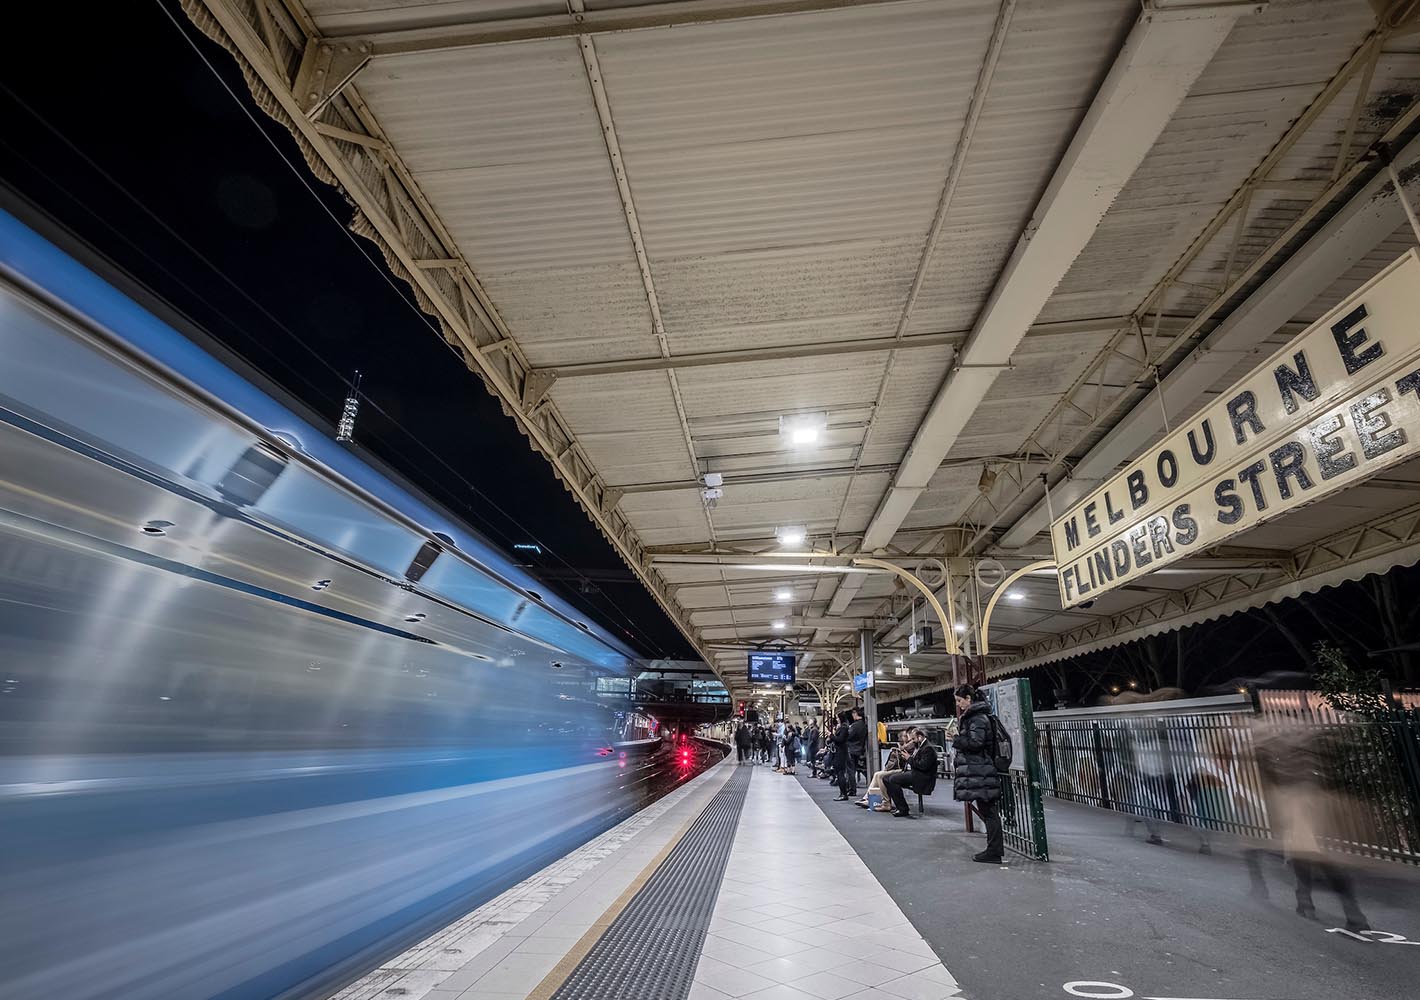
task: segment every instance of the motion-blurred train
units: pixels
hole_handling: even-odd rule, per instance
[[[0,858],[0,996],[180,998],[306,996],[340,982],[376,955],[499,891],[623,817],[637,805],[605,748],[638,733],[595,697],[596,678],[628,675],[634,651],[588,623],[460,521],[390,473],[338,444],[296,405],[181,333],[156,302],[112,270],[83,262],[12,215],[0,211]]]

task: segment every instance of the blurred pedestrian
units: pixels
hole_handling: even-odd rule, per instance
[[[1317,919],[1312,889],[1316,881],[1324,879],[1341,902],[1346,921],[1346,929],[1354,933],[1371,929],[1359,906],[1349,872],[1337,858],[1323,853],[1322,840],[1326,830],[1338,817],[1357,811],[1339,789],[1328,788],[1327,777],[1329,769],[1323,743],[1327,735],[1316,728],[1293,722],[1280,723],[1258,722],[1254,728],[1254,745],[1273,837],[1281,844],[1285,858],[1294,872],[1296,913],[1306,919]],[[1256,851],[1247,854],[1255,894],[1266,896]]]

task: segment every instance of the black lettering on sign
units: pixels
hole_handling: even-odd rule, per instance
[[[1182,546],[1191,545],[1198,539],[1199,527],[1196,520],[1191,516],[1191,505],[1187,503],[1177,505],[1173,513],[1172,520],[1177,533],[1175,537],[1178,544]]]
[[[1244,426],[1249,427],[1254,435],[1262,434],[1266,430],[1256,412],[1256,396],[1251,391],[1245,390],[1229,401],[1226,406],[1237,445],[1246,444],[1247,437],[1243,430]]]
[[[1127,543],[1121,539],[1117,539],[1110,543],[1110,551],[1116,575],[1122,577],[1128,574],[1130,567],[1130,549]]]
[[[1305,491],[1313,488],[1313,482],[1305,468],[1305,450],[1302,445],[1294,441],[1288,441],[1269,452],[1269,460],[1282,499],[1286,500],[1292,497],[1291,481],[1295,479],[1299,489]]]
[[[1105,507],[1109,523],[1113,524],[1117,523],[1124,518],[1125,514],[1123,510],[1116,511],[1112,506],[1112,499],[1110,494],[1106,492],[1104,498]]]
[[[1407,437],[1404,431],[1398,428],[1388,430],[1392,425],[1389,415],[1384,412],[1378,412],[1379,408],[1390,403],[1392,399],[1389,389],[1381,388],[1371,393],[1354,403],[1350,409],[1355,429],[1363,451],[1367,459],[1374,459],[1406,443]]]
[[[1086,505],[1083,511],[1087,532],[1090,537],[1095,537],[1100,533],[1101,529],[1096,516],[1096,503],[1092,501]]]
[[[1303,352],[1299,351],[1294,354],[1295,371],[1284,364],[1278,365],[1273,372],[1287,414],[1295,414],[1300,407],[1295,396],[1299,395],[1308,402],[1312,402],[1319,398],[1320,393]]]
[[[1201,425],[1207,451],[1201,451],[1197,442],[1194,429],[1190,429],[1187,435],[1191,453],[1194,460],[1198,465],[1203,466],[1210,464],[1216,453],[1216,444],[1210,420],[1206,418]]]
[[[1362,303],[1330,328],[1348,375],[1354,375],[1367,365],[1383,356],[1384,348],[1378,341],[1357,352],[1368,339],[1364,328],[1350,331],[1368,317],[1366,306]]]
[[[1256,508],[1259,512],[1267,509],[1267,501],[1258,477],[1265,471],[1266,465],[1264,461],[1260,460],[1239,471],[1237,475],[1239,481],[1248,485],[1251,489]]]
[[[1142,470],[1133,470],[1126,478],[1132,509],[1137,510],[1148,502],[1149,493]]]
[[[1060,577],[1066,600],[1068,602],[1072,599],[1074,586],[1074,568],[1066,566],[1060,573]]]
[[[1114,577],[1108,549],[1103,548],[1094,552],[1092,557],[1094,568],[1091,575],[1098,580],[1112,581]]]
[[[1078,524],[1075,518],[1071,517],[1064,525],[1064,531],[1067,549],[1072,551],[1079,546],[1080,542]]]
[[[1138,525],[1128,531],[1127,536],[1130,543],[1136,567],[1141,568],[1149,564],[1153,557],[1149,552],[1147,546],[1148,541],[1146,525]]]
[[[1175,551],[1169,533],[1169,521],[1161,515],[1150,519],[1148,523],[1148,531],[1152,546],[1153,559],[1162,559],[1166,553],[1171,554]]]
[[[1357,463],[1355,456],[1347,451],[1344,455],[1345,445],[1336,435],[1344,425],[1342,417],[1338,415],[1331,415],[1313,423],[1305,430],[1317,459],[1322,481],[1328,480],[1355,468]]]
[[[1231,525],[1237,523],[1243,515],[1244,507],[1241,499],[1234,491],[1236,484],[1234,479],[1228,478],[1219,481],[1215,487],[1215,500],[1219,508],[1217,519],[1220,523]]]
[[[1177,482],[1179,473],[1177,460],[1173,452],[1167,448],[1159,453],[1157,461],[1157,474],[1162,485],[1167,488],[1172,486]]]
[[[1415,393],[1420,394],[1420,368],[1396,380],[1396,384],[1398,392],[1402,396],[1408,393]]]
[[[1083,597],[1092,591],[1093,587],[1085,580],[1079,568],[1078,562],[1075,567],[1076,581],[1080,596]],[[1084,561],[1087,570],[1089,567],[1089,561],[1087,557]]]

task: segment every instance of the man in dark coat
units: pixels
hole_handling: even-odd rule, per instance
[[[834,747],[834,774],[839,793],[836,801],[843,801],[856,796],[856,777],[849,762],[850,723],[851,717],[850,713],[844,712],[839,715],[839,724],[833,733],[832,740]]]
[[[958,711],[958,732],[953,741],[953,747],[957,751],[954,762],[954,799],[972,804],[985,823],[987,835],[986,849],[973,857],[974,861],[985,863],[1000,863],[1004,856],[1003,836],[999,808],[1002,791],[1001,778],[995,765],[995,731],[988,702],[977,687],[967,684],[957,688],[954,694]]]
[[[911,813],[905,797],[904,789],[909,788],[918,793],[930,793],[935,786],[938,767],[936,750],[923,734],[914,734],[915,742],[906,755],[903,768],[885,775],[882,780],[884,790],[893,803],[893,815],[900,817],[910,817]]]
[[[869,776],[866,759],[868,732],[868,728],[861,708],[855,707],[852,711],[852,717],[848,737],[849,770],[851,777],[852,795],[856,796],[856,782],[858,772],[863,772],[865,779]]]
[[[749,761],[751,740],[750,727],[746,724],[741,724],[735,729],[734,740],[738,755],[737,764],[743,764]]]
[[[817,777],[817,758],[820,736],[818,724],[807,727],[805,751],[805,758],[811,768],[811,777]]]

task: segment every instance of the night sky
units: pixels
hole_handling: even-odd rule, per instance
[[[695,658],[686,641],[639,584],[602,575],[625,576],[626,567],[476,377],[451,353],[402,284],[387,274],[373,245],[351,237],[343,227],[352,212],[340,193],[309,176],[289,135],[256,109],[231,57],[193,29],[174,3],[85,4],[82,18],[68,4],[24,5],[7,17],[5,56],[0,64],[0,178],[10,188],[333,425],[354,370],[364,372],[364,403],[355,439],[505,550],[517,542],[539,542],[546,551],[533,561],[557,574],[560,592],[647,656]],[[196,44],[241,102],[235,101],[183,35]],[[595,590],[586,594],[572,567],[593,577]],[[39,40],[63,38],[63,54]]]

